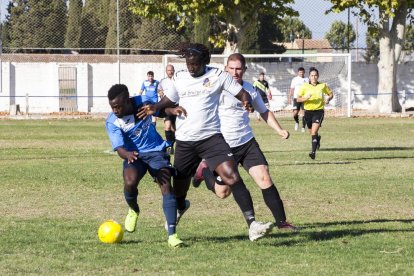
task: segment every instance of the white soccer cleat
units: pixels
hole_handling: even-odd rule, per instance
[[[273,230],[274,224],[270,222],[266,223],[254,221],[250,226],[249,231],[249,238],[251,241],[255,241],[261,238]]]
[[[297,131],[298,131],[299,127],[299,124],[297,123],[295,123],[294,130]]]

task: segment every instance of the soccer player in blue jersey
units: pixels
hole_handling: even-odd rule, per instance
[[[154,79],[154,72],[152,71],[148,71],[147,74],[147,80],[144,81],[141,86],[141,91],[140,89],[139,95],[145,94],[147,98],[150,102],[154,104],[158,102],[158,91],[159,81]],[[152,121],[155,125],[156,120],[155,116],[152,117]]]
[[[176,230],[176,223],[177,203],[172,191],[171,180],[172,173],[174,170],[169,160],[169,156],[165,151],[167,144],[158,133],[151,121],[151,116],[141,119],[137,118],[136,114],[143,105],[149,102],[146,96],[137,96],[130,98],[128,88],[122,84],[116,84],[111,87],[108,92],[108,98],[112,111],[108,116],[106,120],[106,129],[113,148],[124,161],[123,166],[124,192],[125,199],[129,207],[129,211],[125,220],[125,227],[126,231],[131,232],[135,231],[139,213],[140,211],[138,203],[138,184],[147,171],[159,185],[163,198],[162,205],[168,226],[168,244],[173,247],[178,247],[184,243],[177,237]]]

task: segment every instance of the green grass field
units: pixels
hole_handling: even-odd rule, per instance
[[[293,125],[291,119],[280,119],[281,124],[291,132],[290,140],[282,140],[263,123],[253,122],[257,139],[268,160],[272,176],[284,201],[289,221],[303,228],[299,233],[274,230],[270,235],[256,242],[249,242],[245,221],[232,196],[225,200],[218,199],[202,185],[199,189],[191,188],[188,197],[193,204],[181,221],[178,229],[180,237],[188,244],[185,248],[172,249],[167,246],[159,188],[146,176],[140,186],[140,201],[141,212],[138,229],[135,233],[125,235],[122,243],[114,245],[100,243],[97,236],[98,225],[106,219],[114,219],[122,223],[128,207],[124,201],[121,173],[121,160],[116,154],[109,154],[110,145],[105,131],[104,120],[50,120],[32,121],[0,120],[0,253],[0,275],[31,274],[51,275],[74,274],[91,275],[102,274],[121,275],[125,274],[212,275],[413,275],[414,269],[414,118],[326,118],[320,133],[322,137],[321,148],[314,162],[309,158],[310,138],[308,133],[292,132]],[[243,170],[242,175],[252,194],[258,220],[271,222],[272,216],[264,203],[259,190]],[[157,127],[162,131],[162,120]]]

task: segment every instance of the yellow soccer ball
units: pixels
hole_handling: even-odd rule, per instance
[[[101,224],[98,230],[98,236],[101,242],[111,244],[115,243],[119,243],[122,240],[123,236],[123,229],[121,225],[117,222],[113,220],[107,220]]]

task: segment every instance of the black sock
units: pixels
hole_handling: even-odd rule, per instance
[[[215,193],[215,186],[216,178],[213,173],[213,172],[209,170],[211,169],[205,168],[202,170],[202,174],[204,178],[204,180],[208,189],[214,193]]]
[[[255,217],[252,199],[250,193],[241,179],[240,181],[232,185],[231,184],[232,193],[234,198],[241,210],[249,227],[252,222],[255,221]]]
[[[299,123],[299,117],[297,113],[295,116],[294,114],[294,119],[296,123]]]
[[[186,197],[186,195],[182,196],[176,197],[177,207],[178,210],[184,210],[186,207],[185,201]]]
[[[318,143],[318,135],[312,135],[312,152],[316,152],[317,145]]]
[[[129,207],[137,213],[141,212],[140,211],[139,207],[137,202],[138,192],[134,193],[131,193],[125,190],[124,191],[124,196],[127,203]]]
[[[272,186],[266,189],[262,189],[262,193],[263,197],[265,203],[272,213],[275,219],[276,223],[277,224],[283,221],[286,221],[286,217],[284,208],[283,203],[277,190],[274,184]]]
[[[302,127],[305,128],[306,124],[305,118],[303,115],[302,120]]]

